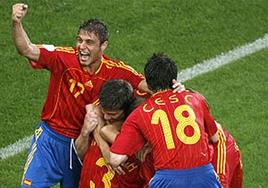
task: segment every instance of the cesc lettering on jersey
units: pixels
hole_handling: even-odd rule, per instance
[[[165,101],[161,98],[163,97],[159,97],[154,100],[154,103],[160,106],[163,106],[167,104],[167,103],[171,103],[171,104],[180,102],[181,98],[180,100],[176,94],[172,94],[174,95],[169,96],[167,101],[166,99]],[[149,112],[153,111],[154,109],[155,108],[151,106],[150,107],[147,103],[143,105],[143,111],[148,113]],[[191,95],[187,95],[184,97],[184,101],[189,104],[191,104],[190,99],[193,96]]]
[[[160,106],[164,106],[165,105],[168,103],[177,103],[179,102],[179,98],[175,95],[177,94],[174,94],[172,95],[167,98],[169,99],[164,101],[162,98],[163,97],[159,97],[154,100],[154,103]],[[147,105],[149,104],[144,104],[143,109],[144,112],[150,112],[154,110],[154,107],[151,107]]]

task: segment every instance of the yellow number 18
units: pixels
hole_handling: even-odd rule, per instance
[[[191,107],[187,105],[182,105],[177,107],[174,111],[174,116],[175,118],[178,122],[176,126],[176,134],[178,138],[182,143],[187,144],[193,144],[197,143],[201,136],[199,127],[195,120],[196,118],[195,114]],[[172,134],[170,126],[170,120],[169,122],[168,116],[166,112],[160,109],[154,112],[152,116],[151,123],[151,124],[156,125],[160,124],[162,127],[163,132],[165,141],[168,149],[172,149],[175,148],[174,140],[172,136]],[[184,130],[187,126],[191,126],[194,129],[192,137],[185,134]],[[187,117],[183,116],[183,112],[187,111],[189,115]]]

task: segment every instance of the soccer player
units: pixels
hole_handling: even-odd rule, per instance
[[[96,102],[102,85],[107,80],[118,78],[127,80],[135,89],[150,92],[142,75],[137,73],[134,69],[122,62],[113,60],[104,55],[104,51],[108,45],[108,32],[106,26],[100,21],[96,19],[91,19],[83,23],[78,30],[76,40],[76,47],[55,47],[52,45],[36,45],[31,42],[22,25],[22,21],[26,14],[28,9],[28,5],[21,3],[13,5],[12,16],[12,36],[18,53],[28,59],[33,68],[40,69],[45,69],[50,71],[50,81],[48,89],[48,93],[41,115],[42,120],[36,129],[25,166],[22,181],[22,187],[50,187],[60,182],[62,187],[69,187],[73,188],[78,186],[80,171],[80,164],[73,146],[73,140],[78,137],[81,129],[86,112],[85,105]],[[99,134],[94,134],[97,142]]]
[[[120,175],[113,173],[107,164],[98,145],[94,139],[90,141],[91,143],[86,152],[85,146],[87,146],[90,139],[90,132],[95,127],[96,115],[99,117],[98,122],[103,125],[101,129],[102,134],[109,143],[112,143],[120,130],[122,123],[130,112],[145,99],[143,99],[134,97],[133,89],[129,83],[123,80],[113,80],[105,82],[101,90],[100,97],[100,105],[96,106],[90,105],[87,106],[87,113],[81,133],[75,143],[79,155],[83,160],[83,164],[79,188],[90,187],[94,187],[103,188],[107,187],[120,188],[137,188],[146,187],[154,173],[154,169],[149,155],[144,163],[138,160],[135,156],[131,156],[128,161],[123,167],[124,173]],[[86,153],[84,157],[84,153]]]
[[[133,111],[128,117],[124,123],[120,132],[111,148],[110,157],[110,164],[114,167],[116,167],[124,162],[131,156],[141,149],[148,140],[152,148],[153,157],[156,173],[150,182],[149,187],[173,187],[187,187],[210,188],[221,187],[217,179],[216,174],[211,163],[211,155],[209,147],[209,140],[214,143],[218,141],[217,132],[217,127],[203,96],[196,92],[186,91],[179,93],[174,93],[171,91],[172,79],[176,78],[177,74],[177,68],[174,61],[162,54],[154,54],[148,61],[145,67],[144,71],[147,84],[154,94],[144,103]]]
[[[242,188],[243,177],[243,173],[241,159],[241,154],[239,149],[234,139],[230,133],[226,130],[218,123],[217,124],[218,128],[219,140],[216,144],[213,144],[214,153],[213,154],[212,163],[214,167],[214,168],[218,175],[223,188]]]

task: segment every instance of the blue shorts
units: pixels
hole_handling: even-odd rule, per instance
[[[221,186],[218,179],[213,167],[211,164],[210,164],[195,168],[183,170],[161,170],[157,171],[151,181],[150,180],[149,188],[178,188],[176,187],[183,188],[220,188]]]
[[[26,163],[24,168],[24,172],[22,180],[22,187],[47,188],[51,187],[60,182],[61,187],[68,188],[73,188],[78,187],[79,183],[81,167],[81,163],[78,157],[74,148],[74,143],[73,139],[71,139],[57,133],[50,128],[46,122],[40,122],[36,129],[31,145]]]

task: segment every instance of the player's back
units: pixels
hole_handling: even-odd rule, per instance
[[[204,99],[200,94],[190,91],[185,91],[181,93],[174,93],[170,90],[167,91],[159,92],[155,94],[140,107],[139,107],[137,115],[142,119],[139,126],[143,133],[143,134],[152,146],[154,161],[156,169],[183,169],[197,167],[203,165],[208,164],[211,159],[208,147],[208,132],[210,136],[215,134],[217,130],[214,120],[210,115],[208,111],[208,108]]]

